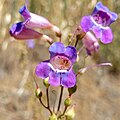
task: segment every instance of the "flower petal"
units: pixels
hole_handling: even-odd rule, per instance
[[[61,85],[68,88],[73,87],[75,86],[76,82],[76,76],[72,70],[73,69],[69,70],[69,71],[65,73],[61,73]]]
[[[117,20],[118,16],[116,13],[110,11],[108,12],[110,16],[110,18],[109,25],[115,21]]]
[[[65,49],[64,45],[60,42],[56,42],[54,43],[50,46],[49,51],[51,55],[51,57],[52,57],[57,54],[63,54],[65,50]]]
[[[102,29],[102,37],[100,39],[101,42],[105,44],[111,43],[113,41],[113,37],[112,30],[108,27],[105,28],[107,29]]]
[[[97,38],[101,38],[102,36],[102,31],[100,27],[98,26],[94,26],[93,25],[92,30],[94,33],[96,37]]]
[[[30,14],[30,12],[28,10],[26,5],[25,5],[21,7],[19,11],[19,12],[25,20],[31,17]]]
[[[94,11],[93,9],[92,17],[94,14],[98,14],[100,11],[100,14],[99,14],[101,18],[104,18],[102,19],[106,18],[106,25],[109,25],[113,22],[118,18],[118,16],[115,12],[111,12],[107,7],[102,4],[102,2],[98,2],[96,5]]]
[[[59,73],[52,71],[49,75],[49,84],[51,84],[53,86],[59,86],[60,84],[60,73]]]
[[[51,29],[53,25],[45,18],[36,14],[30,12],[30,15],[31,17],[26,24],[26,26],[30,28],[34,28],[47,29]]]
[[[92,15],[97,13],[99,10],[103,11],[108,12],[108,8],[101,3],[103,2],[98,2],[95,7],[93,11]]]
[[[92,28],[93,24],[92,19],[91,21],[91,16],[84,16],[81,21],[81,23],[80,23],[82,28],[84,32],[87,32]]]
[[[87,54],[90,55],[95,52],[97,52],[99,48],[99,44],[97,39],[96,38],[91,32],[87,32],[83,39],[82,40],[83,44],[87,51]]]
[[[26,27],[30,28],[34,28],[47,29],[51,29],[53,26],[47,19],[43,17],[33,13],[29,12],[26,5],[24,5],[24,6],[20,8],[19,12],[22,16],[26,22],[25,26],[26,24]]]
[[[42,34],[36,31],[25,27],[25,24],[22,22],[18,22],[20,23],[13,24],[13,26],[11,27],[9,32],[11,36],[12,36],[17,39],[22,39],[20,40],[24,39],[23,40],[33,39],[37,39],[42,37]]]
[[[43,79],[47,78],[48,77],[50,72],[51,72],[51,69],[48,64],[50,62],[48,61],[44,61],[42,62],[36,66],[35,72],[37,76]]]
[[[70,59],[73,64],[75,62],[77,57],[77,53],[75,47],[71,46],[67,46],[65,49],[64,55],[65,54],[69,59],[69,61]]]

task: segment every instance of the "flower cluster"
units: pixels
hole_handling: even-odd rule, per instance
[[[13,24],[13,25],[10,30],[10,35],[15,38],[17,39],[24,40],[29,40],[27,43],[29,47],[29,48],[33,48],[34,41],[30,39],[39,39],[43,38],[45,40],[50,43],[51,46],[49,47],[50,59],[41,62],[36,66],[35,71],[35,75],[38,77],[43,79],[46,89],[47,105],[44,104],[41,98],[42,96],[42,92],[39,88],[36,81],[36,95],[40,102],[45,108],[49,110],[50,114],[49,120],[53,120],[61,119],[66,116],[66,119],[73,119],[75,115],[74,108],[74,106],[68,109],[68,112],[67,109],[71,104],[71,95],[76,92],[77,87],[76,83],[77,83],[76,79],[79,73],[83,74],[86,70],[96,66],[98,67],[101,66],[112,66],[112,64],[110,63],[102,63],[95,65],[88,66],[80,69],[75,74],[73,67],[80,52],[84,48],[86,49],[87,53],[87,55],[91,55],[96,52],[98,52],[100,46],[98,41],[98,37],[102,43],[105,44],[111,43],[113,40],[113,34],[111,28],[109,27],[111,23],[113,23],[118,17],[116,13],[112,12],[105,6],[100,2],[98,2],[95,7],[91,15],[85,16],[82,19],[79,25],[70,39],[75,41],[75,45],[70,45],[71,43],[67,46],[64,45],[61,41],[61,34],[62,36],[60,29],[51,23],[45,18],[41,16],[39,16],[33,13],[29,12],[26,5],[20,8],[19,12],[22,16],[24,20],[24,21]],[[57,112],[51,110],[49,103],[49,97],[48,90],[50,85],[53,86],[59,86],[61,87],[61,91],[58,106]],[[45,35],[34,30],[34,28],[45,29],[49,29],[55,32],[56,36],[60,38],[58,42],[53,42],[53,39]],[[68,88],[69,96],[65,99],[64,103],[65,107],[63,113],[59,113],[60,111],[60,107],[62,98],[63,88]],[[78,51],[77,52],[76,47],[78,42],[78,39],[82,39],[83,47]]]

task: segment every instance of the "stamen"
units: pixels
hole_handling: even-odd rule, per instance
[[[71,65],[71,62],[67,57],[63,56],[58,56],[60,55],[56,56],[55,57],[51,59],[51,63],[55,69],[64,70],[65,70],[69,69]]]
[[[107,24],[106,19],[105,17],[103,20],[102,18],[102,25],[105,26],[106,26],[106,22]]]

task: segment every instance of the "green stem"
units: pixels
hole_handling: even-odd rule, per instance
[[[49,91],[48,93],[48,88],[47,86],[46,91],[47,101],[48,109],[50,107],[49,102],[49,93],[48,95]]]
[[[68,107],[69,106],[65,106],[64,110],[62,114],[58,116],[58,119],[62,117],[62,115],[63,117],[65,113]]]
[[[47,106],[43,103],[41,98],[39,98],[39,100],[43,107],[47,109]]]
[[[64,115],[68,107],[66,105],[65,108],[62,114],[60,115],[63,116]]]
[[[46,106],[43,102],[41,98],[39,98],[39,100],[43,107],[49,110],[49,111],[52,116],[52,112],[49,106]]]
[[[85,47],[84,48],[84,44],[77,52],[77,55],[79,55]]]
[[[63,90],[63,86],[61,86],[61,90],[59,100],[57,112],[60,110],[61,100],[62,100]]]
[[[68,45],[70,45],[70,44],[75,36],[76,32],[77,32],[77,28],[76,28],[70,39],[70,41]]]
[[[75,43],[75,47],[76,47],[79,40],[78,38]]]

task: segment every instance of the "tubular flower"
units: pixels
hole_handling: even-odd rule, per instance
[[[92,55],[92,53],[97,52],[98,52],[99,46],[99,45],[98,41],[95,37],[91,32],[87,32],[83,39],[82,40],[83,44],[86,49],[88,55]]]
[[[32,29],[26,27],[25,24],[27,23],[23,22],[19,22],[14,24],[13,23],[12,27],[11,27],[9,32],[11,36],[19,40],[23,40],[36,39],[40,39],[40,38],[44,40],[45,41],[46,41],[51,44],[53,43],[53,40],[49,37],[46,35],[44,35]]]
[[[49,81],[48,79],[49,84],[54,85],[52,86],[56,86],[63,85],[61,86],[69,88],[75,86],[76,82],[76,76],[73,71],[72,68],[73,65],[76,60],[77,56],[76,50],[73,46],[69,46],[65,47],[61,42],[56,42],[52,44],[49,49],[50,55],[50,59],[46,61],[44,61],[37,65],[36,69],[35,72],[36,70],[36,75],[41,78],[44,79],[48,77],[49,77]]]
[[[26,27],[24,23],[22,22],[18,22],[20,23],[16,23],[11,26],[13,27],[11,27],[9,32],[11,36],[12,36],[17,39],[21,39],[25,40],[32,39],[37,39],[42,37],[42,34],[34,30],[27,28]]]
[[[111,28],[109,27],[111,23],[113,23],[118,17],[118,15],[116,13],[109,11],[109,9],[100,2],[98,2],[95,7],[92,14],[88,16],[84,16],[81,21],[81,23],[80,23],[82,28],[84,31],[85,32],[89,32],[87,31],[92,30],[94,34],[95,34],[97,38],[100,38],[100,41],[105,44],[107,44],[111,42],[112,42],[113,38],[113,36]]]
[[[61,34],[60,29],[59,28],[55,26],[51,23],[45,18],[36,14],[29,12],[26,5],[24,5],[24,6],[20,8],[19,12],[22,16],[23,17],[25,22],[26,22],[25,26],[29,28],[35,28],[46,29],[50,29],[54,31],[54,33],[55,31],[57,35],[60,36]]]

